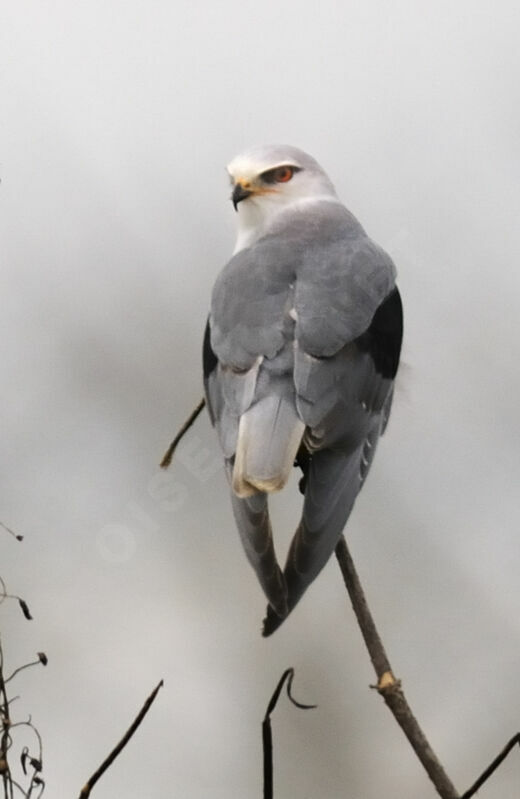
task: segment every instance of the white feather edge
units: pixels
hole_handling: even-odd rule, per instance
[[[260,491],[269,493],[279,491],[284,488],[289,478],[293,464],[305,430],[305,424],[297,417],[295,412],[290,429],[285,430],[285,445],[281,456],[273,466],[272,472],[265,474],[253,474],[250,467],[251,456],[254,456],[256,448],[265,446],[266,442],[260,440],[262,432],[257,422],[259,404],[251,408],[241,416],[239,424],[237,445],[232,478],[232,489],[237,496],[244,498],[252,495]]]

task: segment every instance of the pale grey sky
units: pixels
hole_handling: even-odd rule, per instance
[[[240,548],[208,419],[200,421],[166,479],[156,467],[171,436],[201,395],[200,346],[212,283],[233,249],[234,221],[224,166],[240,149],[256,143],[285,142],[307,149],[326,168],[346,204],[395,259],[405,306],[405,363],[388,432],[348,527],[347,536],[392,660],[423,726],[459,789],[466,787],[520,726],[519,463],[519,208],[518,5],[511,2],[285,2],[222,0],[218,3],[4,0],[0,24],[2,293],[2,520],[27,536],[23,545],[0,537],[0,573],[31,605],[35,621],[23,624],[14,608],[1,607],[3,643],[14,666],[42,648],[50,656],[47,670],[22,675],[17,713],[31,713],[43,736],[48,797],[74,797],[161,676],[166,686],[133,743],[95,790],[96,799],[180,796],[195,799],[261,796],[261,717],[283,668],[296,667],[295,696],[320,706],[304,714],[284,705],[275,714],[276,799],[423,799],[435,794],[381,700],[367,689],[374,678],[334,562],[330,563],[284,626],[268,641],[259,637],[264,601]],[[295,484],[273,502],[276,538],[287,543],[297,520],[300,499]],[[517,755],[483,790],[485,799],[516,797],[520,781]]]

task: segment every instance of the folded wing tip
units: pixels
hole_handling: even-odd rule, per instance
[[[267,612],[262,625],[262,637],[268,637],[278,629],[278,628],[288,616],[288,608],[283,616],[278,615],[271,605],[268,605]]]

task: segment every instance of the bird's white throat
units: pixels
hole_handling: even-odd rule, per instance
[[[294,213],[307,208],[309,204],[316,204],[324,202],[331,202],[337,204],[341,204],[336,196],[328,194],[295,199],[289,203],[281,203],[273,201],[266,201],[264,197],[260,202],[251,198],[239,204],[237,214],[238,218],[237,237],[233,255],[251,246],[260,238],[268,233],[271,226],[275,221],[279,221],[280,215],[293,212]]]

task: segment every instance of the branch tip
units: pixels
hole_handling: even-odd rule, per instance
[[[163,457],[160,463],[160,468],[167,469],[171,463],[176,449],[178,445],[187,431],[193,424],[205,406],[206,403],[203,397],[194,410],[182,426],[174,438]]]

